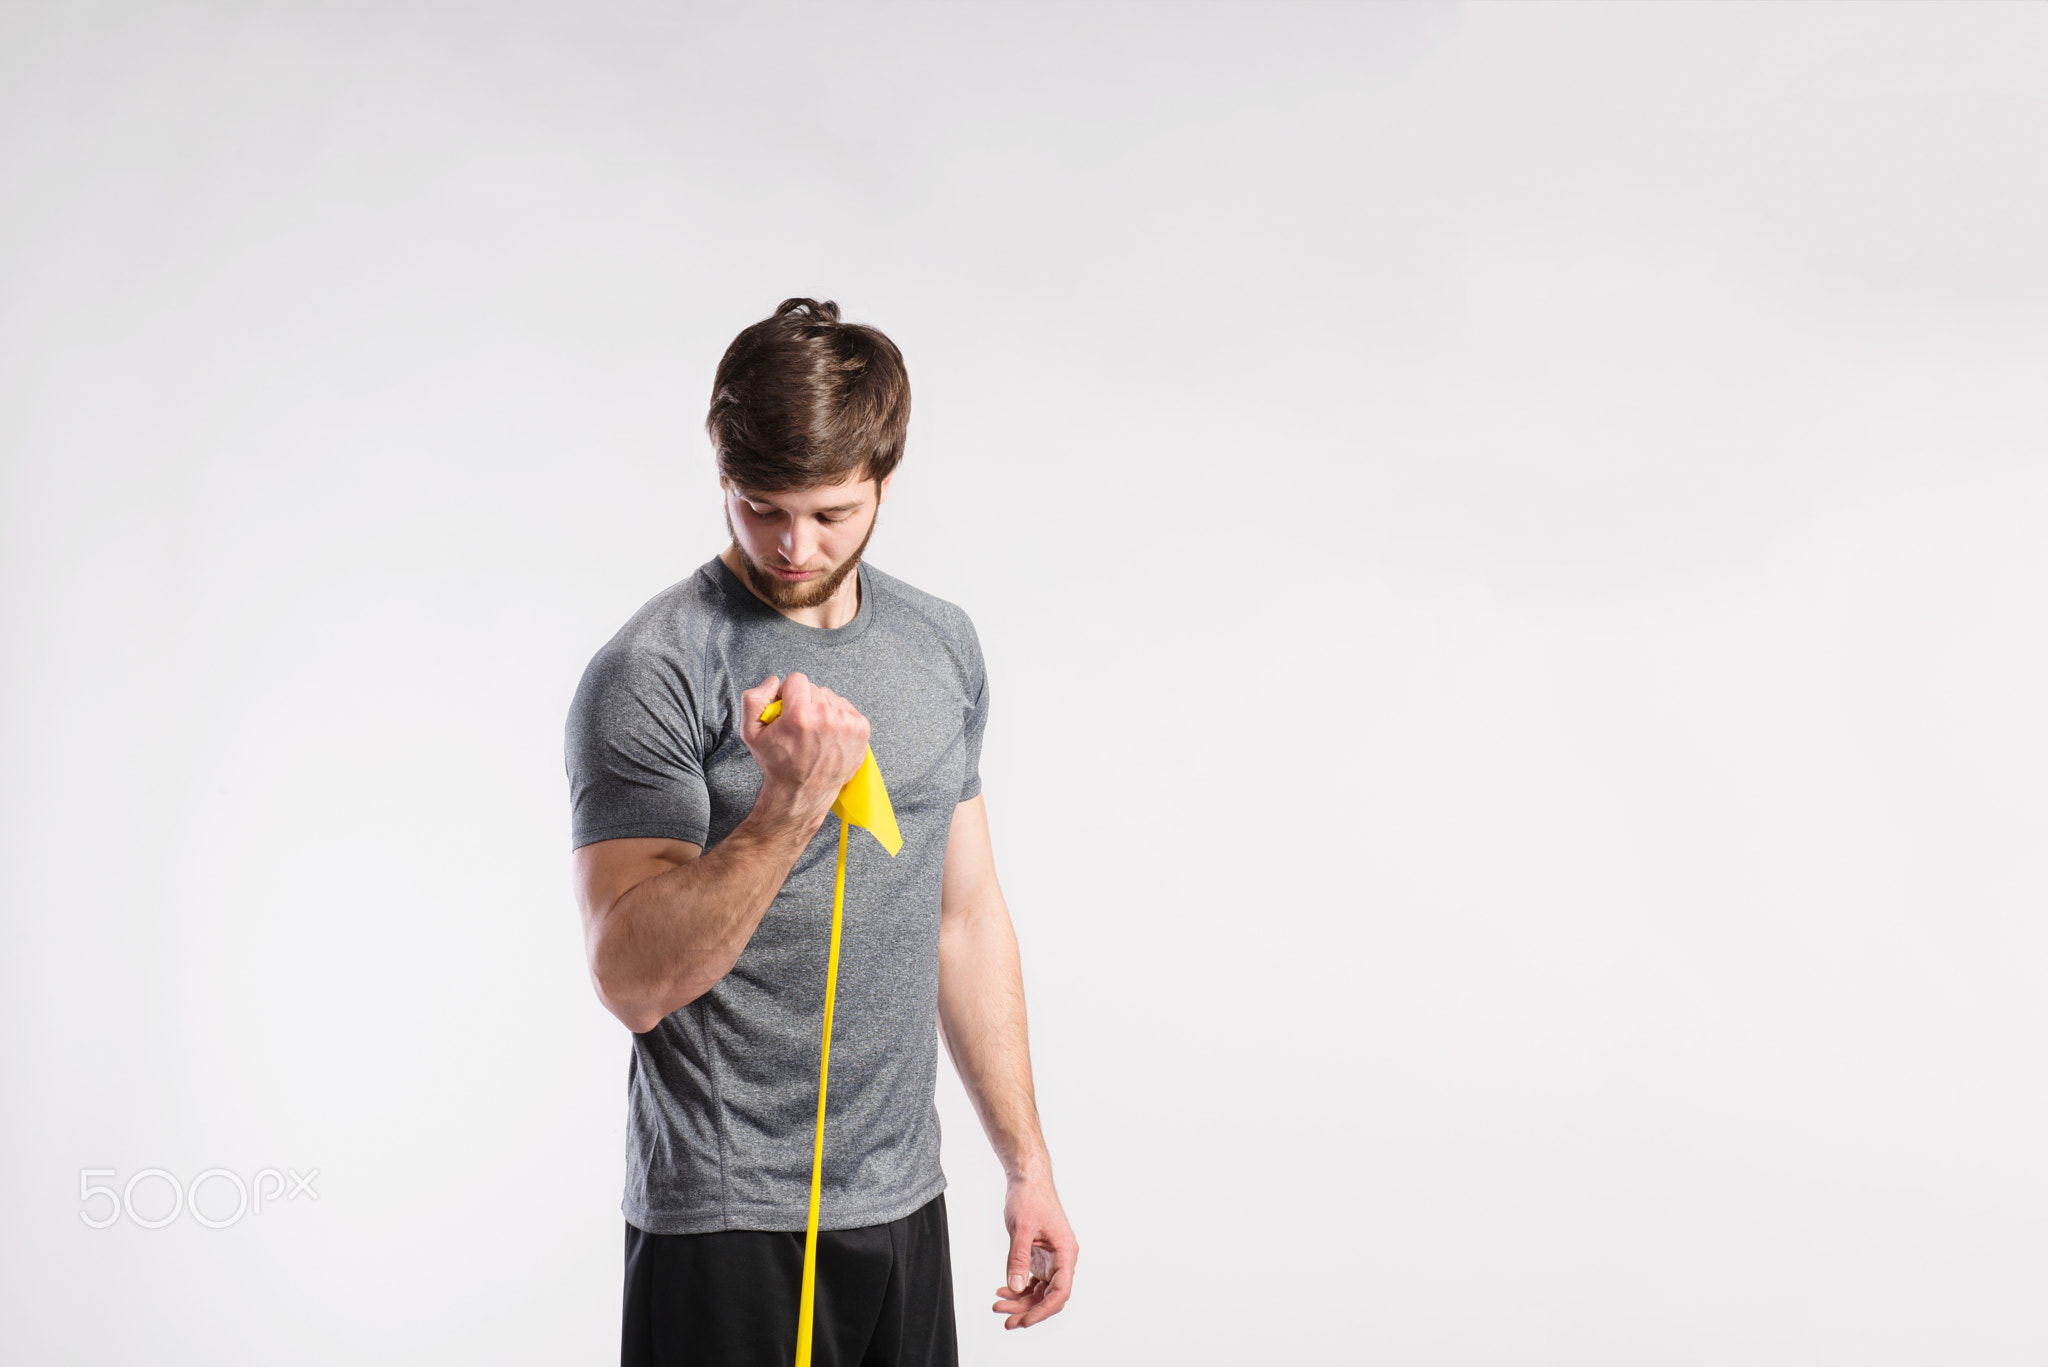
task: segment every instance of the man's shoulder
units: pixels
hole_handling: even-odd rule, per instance
[[[955,604],[914,586],[867,563],[866,568],[869,585],[891,607],[892,615],[901,614],[922,622],[941,635],[953,641],[971,643],[975,642],[975,630],[969,614]]]
[[[723,588],[709,571],[717,564],[713,561],[654,595],[632,614],[598,653],[632,656],[669,655],[679,650],[689,650],[731,616],[731,608]]]
[[[702,672],[709,644],[732,614],[722,586],[709,571],[715,561],[649,598],[593,655],[583,677],[585,691],[598,684],[642,684],[654,679],[665,681]]]

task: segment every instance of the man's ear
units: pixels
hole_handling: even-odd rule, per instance
[[[882,479],[878,485],[878,506],[882,503],[886,502],[891,484],[894,477],[893,469],[890,474]]]

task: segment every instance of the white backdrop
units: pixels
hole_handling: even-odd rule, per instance
[[[632,610],[722,543],[701,415],[722,346],[787,294],[831,297],[902,344],[918,396],[907,461],[870,556],[975,615],[996,690],[984,775],[1024,949],[1045,1124],[1085,1256],[1069,1312],[1007,1337],[982,1307],[1001,1273],[1000,1176],[949,1076],[942,1099],[968,1363],[2035,1364],[2047,1353],[2047,788],[2048,10],[2039,6],[673,5],[39,4],[0,14],[0,513],[4,520],[0,1356],[17,1363],[602,1363],[615,1357],[625,1036],[589,992],[568,884],[560,724],[582,664]],[[149,1170],[318,1173],[312,1189],[215,1230],[181,1214],[153,1176],[110,1229],[79,1189]],[[224,1220],[235,1190],[213,1177],[198,1209]]]

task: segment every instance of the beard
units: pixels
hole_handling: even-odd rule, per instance
[[[730,509],[724,510],[727,529],[744,579],[752,590],[778,609],[786,611],[812,608],[829,601],[858,566],[879,517],[879,508],[860,544],[851,555],[819,578],[798,583],[787,583],[755,563],[733,533]]]

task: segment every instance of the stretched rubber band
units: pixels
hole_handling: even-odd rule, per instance
[[[856,824],[868,829],[892,857],[900,851],[902,840],[887,792],[870,748],[853,778],[843,787],[831,810],[840,817],[821,1043],[812,1170],[807,1217],[795,1367],[810,1367],[814,1337],[816,1254],[819,1230],[829,1065],[843,920],[849,830]],[[778,697],[758,717],[763,725],[773,722],[784,710]]]
[[[840,821],[819,1069],[817,1110],[796,1353],[795,1367],[810,1367],[812,1353],[815,1292],[816,1252],[818,1241],[829,1064],[843,918],[847,845],[850,822]]]

